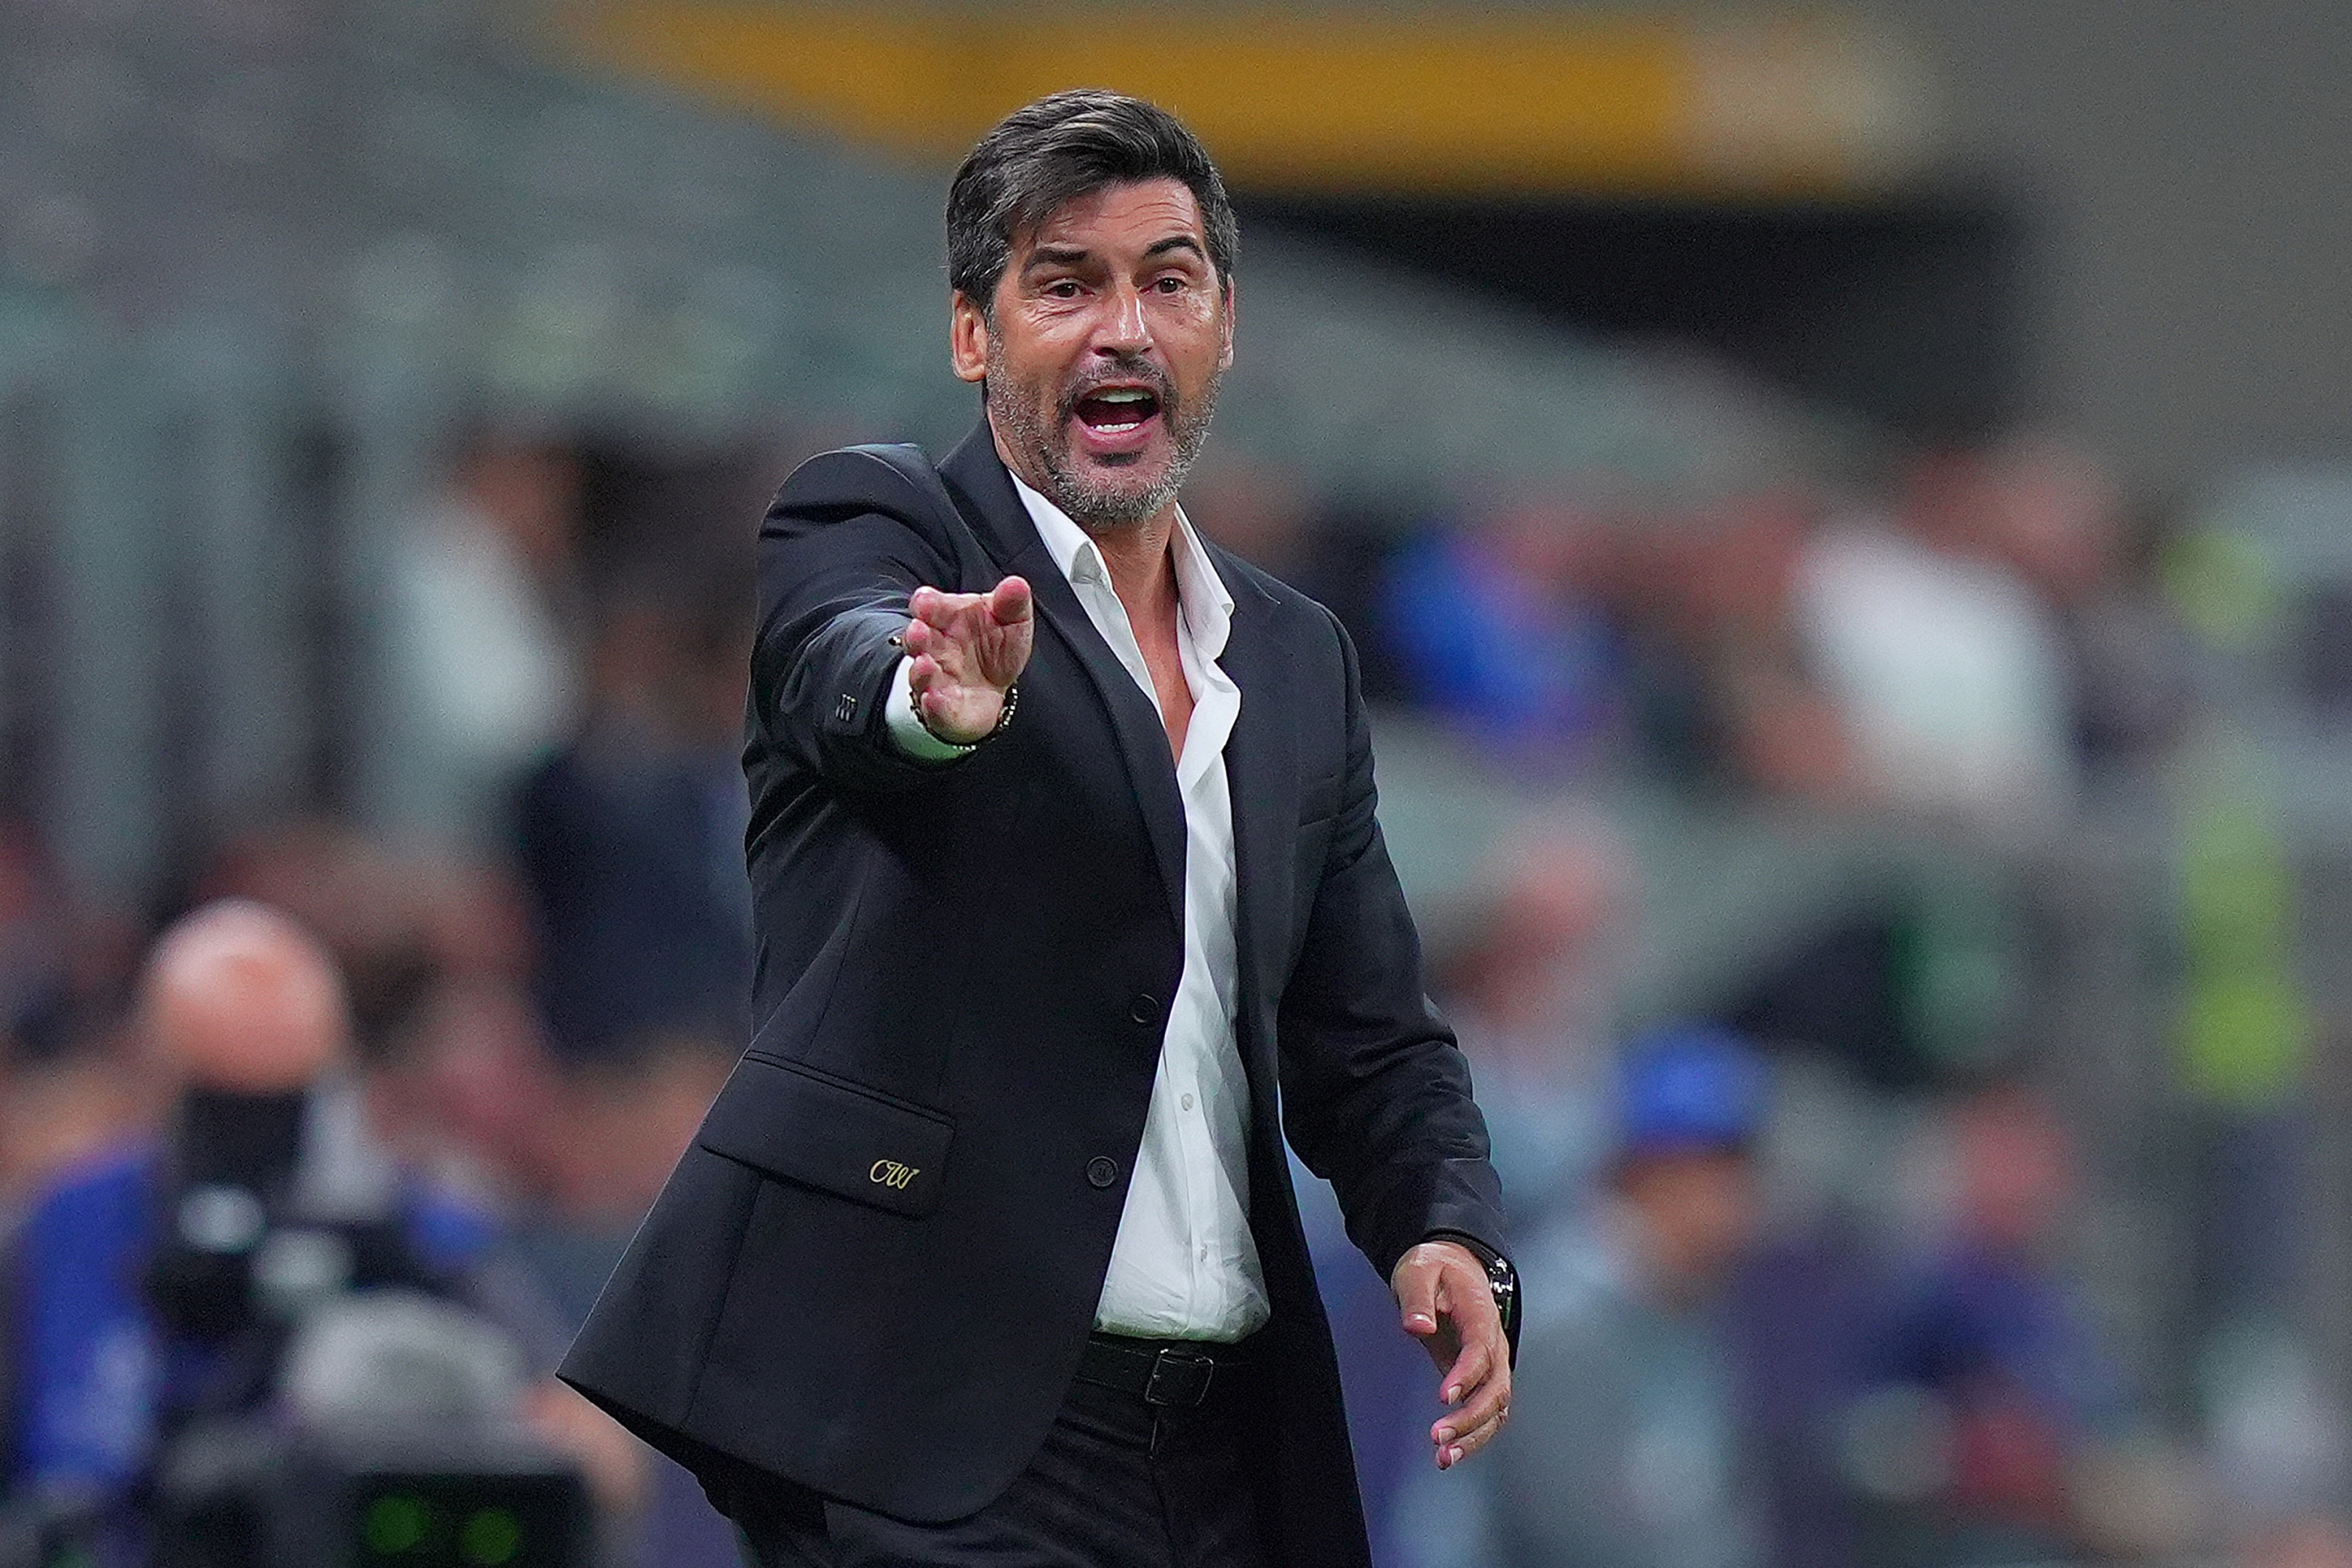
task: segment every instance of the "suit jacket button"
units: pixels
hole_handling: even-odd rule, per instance
[[[1098,1189],[1108,1189],[1117,1181],[1119,1172],[1118,1163],[1108,1156],[1097,1156],[1090,1161],[1087,1168],[1087,1177],[1091,1185]]]
[[[1157,1022],[1160,1016],[1160,1005],[1156,998],[1147,994],[1139,994],[1131,1000],[1129,1015],[1132,1022],[1139,1026],[1147,1026]]]

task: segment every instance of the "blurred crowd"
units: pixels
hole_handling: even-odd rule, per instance
[[[13,1331],[0,1335],[13,1398],[5,1457],[13,1494],[117,1504],[142,1486],[185,1399],[154,1347],[171,1329],[145,1323],[133,1372],[100,1376],[105,1346],[51,1345],[39,1332],[42,1276],[74,1271],[39,1250],[45,1225],[163,1150],[165,1187],[194,1095],[237,1088],[236,1066],[196,1065],[152,1004],[161,933],[240,910],[289,921],[341,994],[339,1037],[279,1090],[340,1086],[362,1110],[366,1142],[407,1178],[495,1232],[537,1381],[522,1386],[517,1419],[583,1464],[606,1521],[602,1547],[614,1564],[732,1564],[732,1538],[690,1481],[544,1378],[726,1075],[746,1035],[751,942],[740,841],[748,814],[738,763],[751,619],[750,542],[762,498],[740,458],[679,460],[628,445],[485,423],[453,440],[445,488],[424,500],[400,543],[385,604],[383,721],[400,737],[404,819],[370,830],[315,810],[231,828],[200,847],[149,910],[91,907],[50,876],[33,834],[7,837],[0,931],[10,1029],[0,1110],[0,1187],[15,1215]],[[250,1042],[268,1035],[267,999],[247,1006]]]
[[[2092,457],[2053,439],[2023,436],[1990,446],[1913,450],[1841,485],[1779,488],[1663,505],[1629,501],[1622,482],[1471,499],[1440,514],[1382,521],[1391,545],[1364,572],[1360,522],[1298,568],[1373,645],[1377,692],[1442,714],[1497,760],[1564,783],[1618,773],[1805,800],[1830,807],[1936,816],[1998,832],[2063,816],[2092,784],[2158,761],[2189,716],[2189,658],[2160,578],[2162,521],[2132,511],[2117,481]]]
[[[1459,905],[1428,922],[1434,984],[1470,1057],[1513,1210],[1529,1304],[1515,1422],[1486,1463],[1423,1474],[1432,1380],[1329,1215],[1318,1242],[1383,1568],[1436,1567],[1427,1542],[1478,1540],[1481,1568],[1895,1568],[2058,1561],[2352,1563],[2342,1521],[2352,1437],[2279,1310],[2294,1279],[2298,1021],[2292,998],[2231,992],[2284,917],[2259,874],[2276,847],[2236,820],[2188,827],[2174,975],[2193,1012],[2184,1082],[2214,1176],[2187,1346],[2214,1371],[2196,1402],[2134,1384],[2070,1272],[2081,1163],[2047,1068],[2069,1043],[2037,1017],[2032,900],[1991,873],[1949,880],[1790,943],[1708,1016],[1629,1021],[1620,987],[1643,935],[1644,866],[1600,801],[1614,786],[1916,826],[1986,855],[2064,834],[2091,799],[2162,794],[2212,736],[2215,693],[2177,572],[2181,534],[2077,449],[2023,438],[1904,455],[1864,482],[1638,506],[1622,486],[1468,498],[1426,516],[1343,510],[1256,465],[1204,466],[1186,502],[1204,530],[1329,602],[1355,633],[1374,700],[1426,715],[1538,808],[1508,830]],[[751,543],[778,448],[687,463],[557,428],[475,423],[402,535],[383,605],[383,721],[397,738],[404,821],[361,826],[314,808],[203,834],[152,909],[94,907],[60,882],[31,826],[0,829],[0,1201],[15,1219],[5,1281],[20,1303],[38,1297],[43,1226],[184,1134],[202,1094],[243,1090],[236,1042],[262,1048],[275,1002],[257,992],[222,1065],[163,1006],[180,934],[244,920],[268,962],[329,977],[340,1022],[269,1092],[337,1086],[378,1158],[491,1237],[530,1373],[515,1384],[514,1421],[590,1475],[614,1568],[730,1563],[731,1542],[687,1479],[543,1380],[745,1039],[751,964],[739,750],[751,612]],[[169,1433],[162,1355],[106,1373],[46,1364],[21,1305],[0,1340],[13,1423],[2,1455],[16,1495],[126,1486]]]

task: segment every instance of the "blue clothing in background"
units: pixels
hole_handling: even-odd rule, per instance
[[[1623,706],[1626,657],[1613,627],[1596,609],[1578,599],[1548,594],[1490,556],[1475,537],[1437,531],[1406,544],[1393,560],[1379,606],[1387,641],[1415,697],[1486,740],[1511,751],[1582,752],[1616,721]]]
[[[170,1405],[197,1397],[220,1370],[215,1353],[165,1334],[142,1293],[159,1237],[163,1160],[159,1147],[144,1144],[101,1158],[66,1175],[36,1202],[12,1242],[9,1273],[16,1291],[5,1335],[15,1403],[7,1489],[58,1489],[97,1501],[119,1495],[137,1480],[152,1456],[161,1417]],[[401,1212],[407,1244],[425,1269],[455,1278],[488,1255],[495,1233],[486,1218],[455,1200],[412,1186],[402,1189]]]

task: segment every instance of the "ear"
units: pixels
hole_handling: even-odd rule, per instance
[[[991,332],[979,307],[959,290],[951,298],[950,357],[954,374],[964,382],[977,384],[986,378]]]
[[[1234,337],[1236,321],[1237,298],[1234,283],[1229,278],[1224,281],[1223,339],[1219,365],[1220,372],[1229,370],[1234,363]]]

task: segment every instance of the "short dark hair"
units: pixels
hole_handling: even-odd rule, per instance
[[[1103,89],[1081,89],[1055,93],[1012,112],[983,136],[961,165],[949,192],[946,218],[949,282],[987,316],[992,315],[993,295],[1016,238],[1072,201],[1108,186],[1164,178],[1176,179],[1192,190],[1199,206],[1210,258],[1222,284],[1230,283],[1238,228],[1221,175],[1202,144],[1172,114],[1143,100]]]

